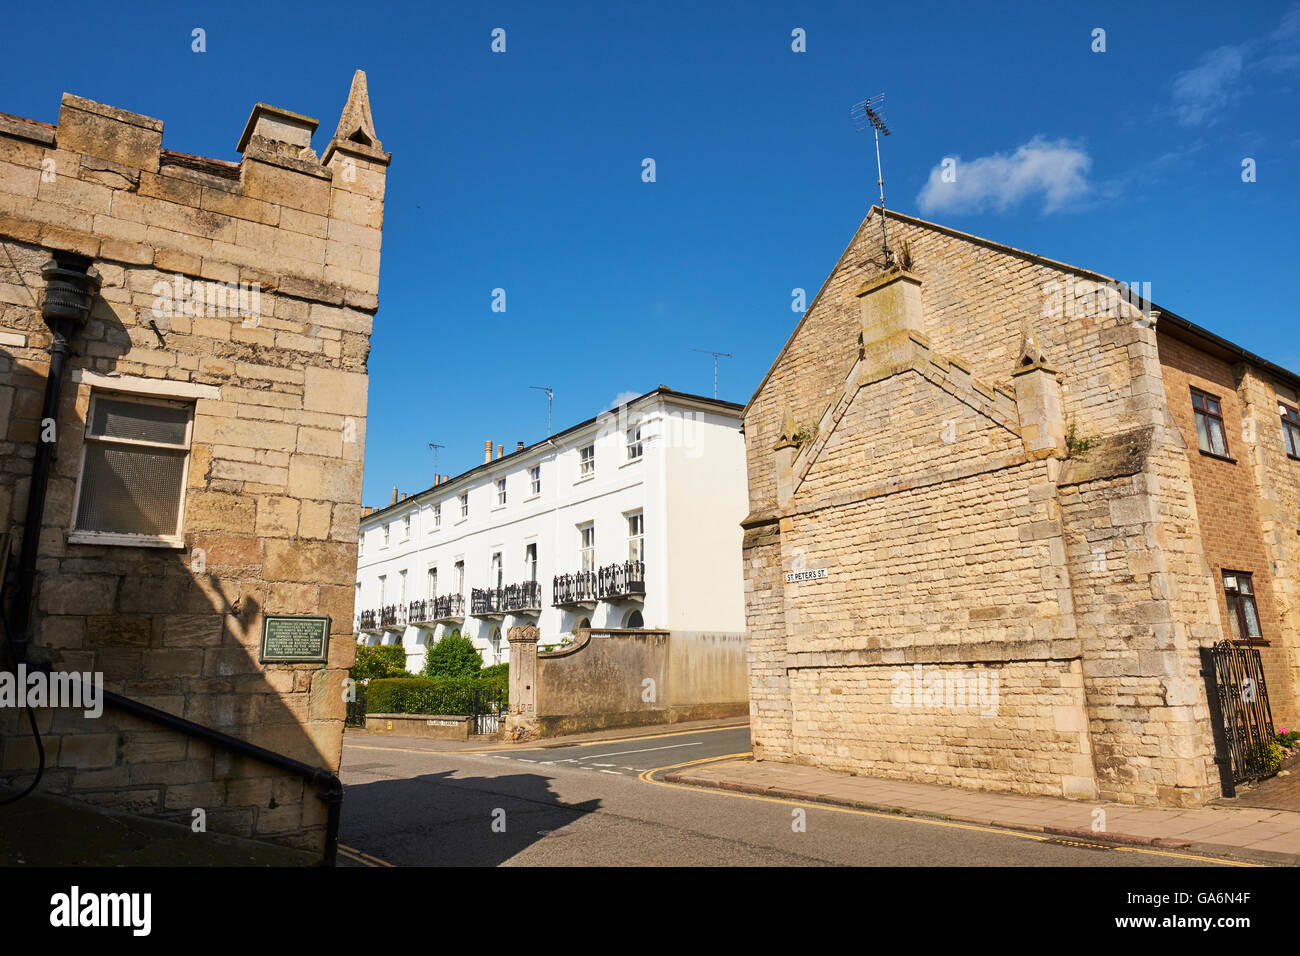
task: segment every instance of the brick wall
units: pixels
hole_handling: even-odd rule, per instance
[[[367,397],[366,361],[375,310],[386,157],[374,136],[361,73],[323,162],[309,146],[315,120],[262,106],[254,109],[236,164],[164,151],[161,122],[65,94],[56,127],[10,118],[0,121],[0,398],[0,510],[14,534],[21,535],[51,335],[41,318],[42,264],[61,249],[90,257],[104,280],[87,325],[76,337],[58,420],[57,458],[44,514],[30,656],[61,670],[102,672],[106,688],[332,772],[338,769],[345,712],[343,683],[355,652],[352,617]],[[112,711],[93,721],[76,711],[39,712],[48,759],[42,789],[188,823],[201,808],[211,829],[320,849],[326,808],[299,779]],[[70,540],[86,422],[92,395],[169,397],[192,405],[192,435],[179,546],[133,547]],[[327,664],[259,664],[262,623],[266,614],[327,616],[332,623]],[[0,711],[0,768],[9,782],[25,784],[35,763],[35,748],[17,711]],[[260,298],[255,315],[220,309],[209,282],[257,284]],[[188,305],[168,313],[168,290],[180,289]]]

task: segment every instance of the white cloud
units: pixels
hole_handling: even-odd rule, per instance
[[[1244,45],[1231,45],[1221,47],[1202,56],[1197,65],[1175,77],[1173,84],[1174,114],[1181,125],[1213,124],[1218,118],[1217,114],[1238,94],[1237,85],[1242,75],[1245,56]]]
[[[1001,211],[1031,198],[1041,198],[1044,212],[1054,212],[1089,192],[1087,178],[1092,159],[1078,146],[1066,140],[1049,141],[1040,136],[1021,146],[1011,154],[1000,153],[967,161],[957,158],[949,176],[951,182],[944,182],[945,166],[942,161],[932,169],[928,180],[918,197],[918,204],[923,212],[972,212],[990,208]]]
[[[1175,76],[1172,85],[1173,112],[1177,121],[1184,126],[1212,125],[1219,120],[1223,112],[1247,92],[1251,80],[1290,75],[1300,66],[1300,2],[1290,7],[1273,30],[1266,36],[1248,39],[1240,43],[1223,46],[1202,55],[1195,65]]]
[[[627,402],[640,396],[643,393],[632,391],[620,391],[606,408],[611,409],[616,408]]]

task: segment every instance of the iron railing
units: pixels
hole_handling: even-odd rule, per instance
[[[374,609],[368,609],[360,612],[357,617],[357,630],[361,631],[378,629],[379,612]]]
[[[1276,738],[1259,649],[1228,641],[1216,643],[1210,653],[1222,735],[1233,784],[1270,776],[1276,771],[1263,765],[1262,752]]]
[[[607,565],[599,569],[597,576],[597,587],[599,599],[605,600],[637,595],[645,595],[644,563],[640,561],[628,561],[623,563]]]
[[[434,620],[462,620],[465,615],[465,602],[463,594],[457,593],[439,597],[434,600]]]
[[[553,606],[568,606],[586,603],[594,603],[597,599],[597,586],[596,573],[589,571],[582,571],[574,573],[555,576],[553,582]]]
[[[527,581],[499,588],[474,588],[471,592],[471,614],[476,615],[502,614],[519,611],[541,609],[541,591],[539,582]]]
[[[379,609],[380,627],[396,627],[405,626],[407,622],[406,617],[407,611],[405,605],[389,605]]]

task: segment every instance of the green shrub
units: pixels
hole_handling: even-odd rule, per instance
[[[441,714],[469,714],[473,712],[474,691],[479,691],[480,710],[487,710],[489,701],[500,700],[504,706],[506,699],[504,682],[499,680],[484,680],[478,677],[436,678],[388,678],[372,680],[366,688],[366,713]]]
[[[361,682],[377,678],[413,677],[406,669],[406,650],[400,645],[364,646],[357,647],[357,656],[353,667],[349,669],[349,675],[353,680]]]
[[[429,678],[448,678],[471,677],[478,674],[483,668],[482,656],[474,647],[471,640],[458,634],[449,634],[427,648],[425,664],[422,675]]]
[[[1276,735],[1276,740],[1280,747],[1290,748],[1296,745],[1300,740],[1300,731],[1289,731],[1283,726]]]
[[[1272,773],[1280,769],[1282,760],[1281,749],[1275,740],[1257,741],[1249,747],[1245,754],[1245,763],[1248,768],[1266,773]]]

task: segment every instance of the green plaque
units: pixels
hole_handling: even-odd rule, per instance
[[[264,620],[264,625],[260,659],[262,663],[282,662],[295,663],[323,663],[327,660],[330,618],[326,617],[286,616],[266,616]]]

